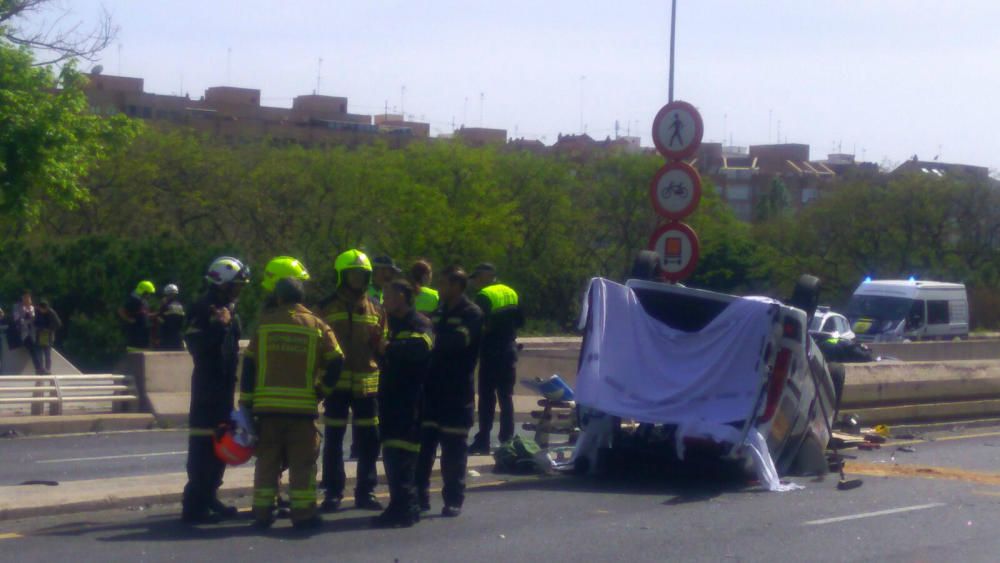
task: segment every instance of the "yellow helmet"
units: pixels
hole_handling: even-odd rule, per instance
[[[135,293],[140,296],[147,295],[151,295],[156,293],[155,285],[151,282],[145,280],[140,282],[135,289]]]
[[[298,259],[287,256],[281,256],[273,259],[266,266],[261,284],[264,289],[269,292],[273,291],[278,280],[283,278],[290,277],[303,281],[308,281],[310,276],[305,266]]]
[[[365,271],[370,275],[372,271],[372,266],[368,257],[362,251],[355,249],[342,252],[335,260],[334,267],[337,274],[337,286],[343,284],[343,273],[350,270],[359,269]]]

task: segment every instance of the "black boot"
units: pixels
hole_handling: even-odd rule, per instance
[[[231,519],[238,516],[238,509],[234,506],[226,505],[217,498],[214,498],[209,504],[209,511],[217,515],[223,519]]]
[[[383,506],[377,499],[374,493],[367,493],[357,494],[356,492],[355,503],[356,508],[366,510],[382,510]]]

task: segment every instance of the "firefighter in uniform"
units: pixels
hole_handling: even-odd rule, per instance
[[[378,400],[384,465],[390,492],[390,502],[386,510],[372,521],[376,527],[408,527],[419,521],[419,509],[415,484],[415,474],[420,444],[420,413],[423,397],[423,388],[430,365],[432,341],[431,321],[414,309],[415,288],[403,279],[389,282],[384,291],[384,304],[388,317],[389,333],[384,345],[384,370],[380,375]]]
[[[470,279],[470,285],[476,293],[475,302],[482,310],[484,317],[479,373],[479,430],[470,448],[470,453],[489,454],[491,433],[497,401],[500,408],[500,422],[499,439],[502,444],[514,437],[513,393],[516,377],[517,347],[516,341],[517,331],[524,323],[517,293],[511,288],[496,281],[496,269],[492,264],[484,263],[476,266]]]
[[[355,489],[355,503],[358,508],[373,510],[383,509],[374,494],[377,478],[376,465],[379,452],[378,420],[376,398],[378,390],[379,370],[377,359],[386,331],[385,318],[381,308],[366,295],[373,269],[368,257],[359,250],[349,250],[336,257],[337,291],[325,304],[322,316],[333,330],[344,353],[344,370],[331,396],[324,403],[325,438],[323,448],[323,485],[325,496],[321,509],[332,512],[340,507],[346,480],[344,469],[343,446],[349,410],[353,412],[353,438],[358,450],[357,474]]]
[[[187,465],[188,482],[183,493],[182,520],[191,523],[202,523],[236,515],[236,509],[222,504],[217,497],[217,492],[222,483],[225,464],[215,456],[212,437],[219,426],[230,420],[235,392],[241,330],[240,321],[235,311],[237,299],[242,289],[249,281],[249,269],[238,260],[230,257],[219,257],[211,264],[205,277],[208,287],[206,294],[190,308],[185,338],[194,366],[192,377],[189,423],[190,429]]]
[[[157,348],[161,350],[183,350],[183,331],[185,319],[184,307],[179,298],[179,288],[174,284],[168,284],[163,291],[164,298],[156,317],[158,329],[158,341]]]
[[[250,409],[256,421],[258,439],[254,480],[253,512],[256,527],[267,528],[273,524],[279,477],[286,462],[289,473],[292,525],[297,528],[311,528],[322,524],[316,509],[316,478],[320,439],[316,422],[319,403],[331,393],[341,373],[343,356],[332,330],[302,304],[305,294],[301,280],[288,276],[275,282],[275,305],[264,311],[244,357],[240,403]]]
[[[465,294],[468,282],[468,275],[460,267],[450,267],[445,272],[441,291],[442,303],[434,317],[435,342],[432,353],[431,370],[425,389],[425,406],[423,414],[421,444],[417,475],[418,499],[422,511],[430,510],[429,488],[431,472],[439,443],[441,447],[441,470],[444,483],[442,516],[457,517],[463,504],[468,451],[467,446],[468,433],[473,424],[474,408],[474,374],[479,352],[482,323],[482,311]]]

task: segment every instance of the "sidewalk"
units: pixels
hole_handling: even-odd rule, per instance
[[[63,482],[55,486],[37,485],[0,486],[0,521],[58,514],[75,513],[118,508],[141,507],[145,505],[179,503],[187,480],[186,473],[170,473],[131,477]],[[252,495],[253,467],[242,466],[227,469],[220,496],[228,501],[238,501],[240,505],[248,505]],[[469,456],[469,468],[482,472],[490,470],[494,464],[492,456]],[[352,491],[357,462],[346,461],[345,472],[349,476],[346,491]],[[383,491],[385,482],[383,464],[378,462],[377,466]],[[436,462],[435,473],[440,471]]]

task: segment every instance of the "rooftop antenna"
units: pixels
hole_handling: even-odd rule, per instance
[[[724,143],[727,137],[728,129],[728,113],[724,113],[723,128],[723,134],[722,138]]]
[[[580,79],[580,106],[579,110],[580,126],[581,131],[585,132],[584,119],[584,91],[586,76],[581,75],[579,81]]]
[[[479,124],[482,128],[484,120],[484,111],[485,93],[481,91],[480,96],[480,122]]]
[[[122,74],[122,70],[121,66],[122,62],[122,44],[118,43],[117,47],[118,65],[117,73],[120,77]]]
[[[767,137],[768,143],[772,143],[772,126],[773,110],[769,108],[768,115],[768,135]]]
[[[400,92],[400,111],[402,120],[405,121],[406,118],[405,113],[405,108],[404,103],[406,88],[405,84],[401,85]]]
[[[615,139],[619,139],[619,121],[616,119],[614,123],[614,127]]]
[[[777,120],[777,131],[776,140],[779,145],[781,141],[781,119]]]
[[[227,52],[226,75],[227,73],[226,80],[227,84],[231,84],[231,59],[232,51],[231,47],[227,47]]]
[[[322,57],[319,57],[318,60],[317,72],[316,83],[316,88],[313,94],[319,94],[321,85],[321,81],[322,65],[323,61]]]
[[[464,129],[464,126],[467,121],[468,98],[468,96],[467,95],[464,99],[463,112],[463,116],[461,125]]]

